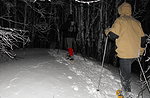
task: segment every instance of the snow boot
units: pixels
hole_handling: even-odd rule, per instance
[[[68,54],[69,52],[68,59],[70,60],[74,60],[73,55],[73,49],[72,48],[68,48]]]
[[[70,56],[73,56],[73,49],[72,48],[68,48],[68,52]]]
[[[74,60],[74,57],[69,55],[67,52],[66,59],[69,60]]]
[[[72,57],[71,55],[69,60],[74,60],[73,55]]]
[[[124,98],[123,94],[122,93],[122,89],[121,91],[120,89],[116,91],[117,98]]]

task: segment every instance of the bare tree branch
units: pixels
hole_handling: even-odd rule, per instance
[[[25,25],[29,25],[27,24],[26,24],[14,21],[13,20],[2,17],[0,17],[1,19],[11,22],[18,24]]]

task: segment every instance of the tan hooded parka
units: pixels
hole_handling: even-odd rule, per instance
[[[135,58],[139,57],[142,52],[143,54],[143,48],[141,48],[141,37],[145,36],[144,35],[144,33],[142,29],[141,24],[138,20],[135,19],[131,16],[132,12],[131,5],[125,2],[123,4],[119,6],[118,11],[120,15],[120,17],[116,19],[114,23],[110,29],[109,28],[109,32],[113,32],[115,34],[119,36],[118,39],[114,40],[116,41],[117,50],[116,48],[117,55],[118,57],[123,58]]]

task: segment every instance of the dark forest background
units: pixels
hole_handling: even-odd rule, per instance
[[[75,0],[0,0],[0,28],[1,32],[14,32],[8,35],[1,33],[1,44],[0,48],[2,53],[12,54],[7,52],[7,51],[20,48],[50,48],[50,44],[53,42],[57,43],[55,49],[65,49],[64,42],[63,34],[61,30],[62,25],[65,23],[69,14],[73,14],[73,18],[77,24],[78,33],[76,40],[75,53],[81,53],[85,57],[91,57],[100,61],[102,60],[103,53],[104,49],[105,40],[106,36],[105,37],[104,33],[105,28],[110,27],[114,21],[118,16],[117,9],[119,5],[125,1],[130,3],[132,6],[133,16],[141,22],[145,33],[148,34],[150,33],[150,13],[149,8],[150,10],[150,4],[149,0],[92,0],[95,1],[99,1],[90,3],[91,0],[77,0],[83,2],[78,2]],[[109,40],[107,48],[106,57],[105,61],[112,64],[116,65],[115,46],[114,42]],[[19,37],[22,41],[17,41]],[[3,36],[6,36],[6,39],[3,39]],[[16,39],[13,37],[17,37]]]

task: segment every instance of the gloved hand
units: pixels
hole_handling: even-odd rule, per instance
[[[106,28],[105,31],[106,37],[110,31],[109,29],[111,28]]]
[[[143,56],[141,54],[138,58],[140,62],[141,61]]]

